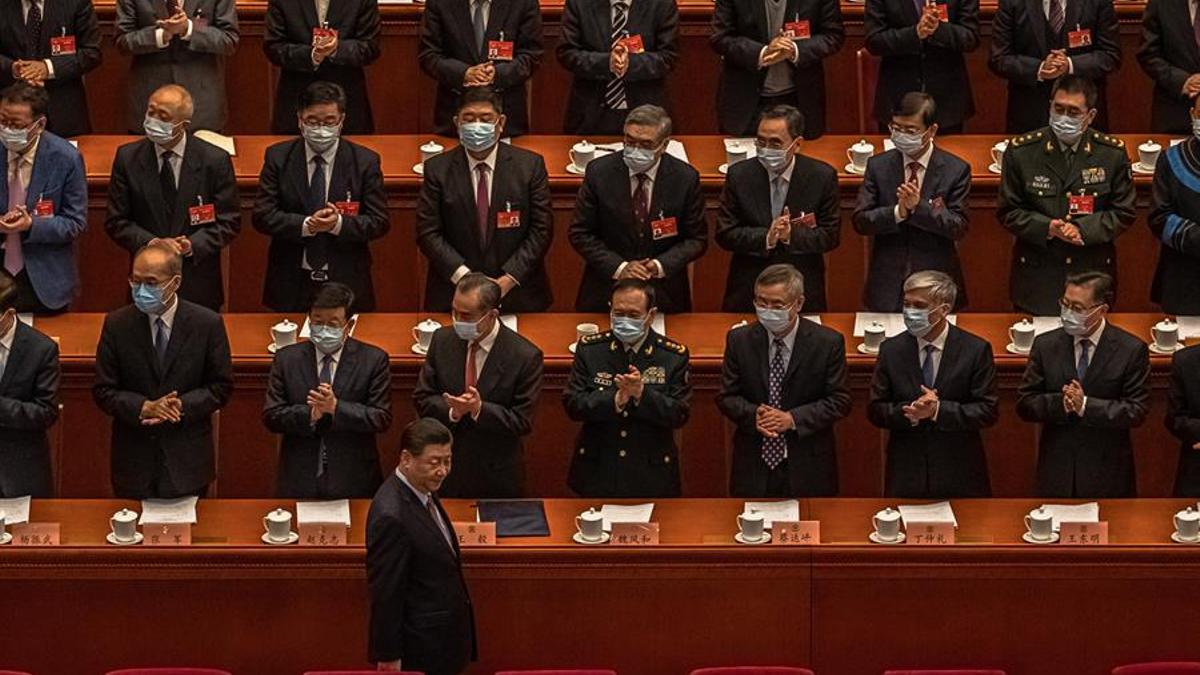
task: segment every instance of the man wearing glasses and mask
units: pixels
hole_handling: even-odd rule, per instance
[[[955,310],[966,304],[966,295],[956,244],[966,235],[968,226],[967,201],[970,190],[971,167],[960,158],[936,147],[933,142],[938,132],[936,103],[932,97],[922,92],[909,92],[895,106],[889,127],[895,148],[869,159],[852,220],[857,233],[872,237],[870,264],[864,294],[864,305],[869,311],[895,313],[901,310],[905,277],[914,270],[928,270],[944,272],[953,278],[958,289]]]
[[[799,110],[789,105],[778,105],[763,111],[758,122],[756,142],[757,161],[737,163],[729,167],[717,219],[716,240],[719,246],[732,252],[722,311],[743,313],[753,311],[754,279],[770,264],[789,263],[803,273],[806,284],[805,295],[810,312],[826,310],[824,253],[838,247],[840,231],[839,199],[836,170],[826,163],[805,156],[800,151],[806,120]]]
[[[851,400],[846,381],[845,343],[842,334],[799,316],[804,303],[802,274],[788,264],[776,264],[765,269],[756,280],[753,300],[758,322],[732,329],[726,338],[721,389],[716,398],[718,409],[735,425],[730,490],[732,496],[769,498],[782,497],[833,496],[838,493],[837,459],[833,425],[849,413]]]
[[[678,497],[681,492],[679,453],[673,434],[688,421],[691,395],[688,348],[656,333],[652,327],[657,305],[654,287],[642,279],[622,279],[616,283],[611,295],[611,330],[582,338],[577,344],[574,363],[564,396],[564,404],[570,419],[583,423],[574,447],[568,481],[573,492],[586,497]]]
[[[1081,272],[1101,271],[1112,278],[1115,290],[1117,266],[1115,239],[1134,223],[1134,191],[1130,163],[1123,141],[1089,128],[1096,115],[1096,87],[1088,80],[1068,74],[1055,82],[1050,109],[1050,126],[1012,139],[1004,155],[997,210],[1000,222],[1016,237],[1011,259],[1010,298],[1018,311],[1043,316],[1058,315],[1059,288],[1069,275]]]
[[[1037,469],[1036,494],[1043,497],[1094,498],[1136,497],[1136,478],[1130,430],[1145,421],[1149,394],[1149,351],[1144,341],[1105,321],[1112,302],[1114,290],[1112,277],[1102,272],[1086,272],[1068,276],[1060,302],[1062,327],[1036,337],[1018,392],[1017,411],[1022,420],[1041,424]]]

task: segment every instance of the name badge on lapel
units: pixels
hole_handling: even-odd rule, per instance
[[[347,191],[345,201],[339,201],[334,203],[335,208],[340,215],[347,216],[358,216],[360,204],[356,201],[353,201],[351,192]]]
[[[1092,46],[1092,29],[1083,29],[1077,24],[1076,30],[1068,32],[1068,47],[1072,49]]]
[[[789,22],[784,24],[783,33],[785,37],[793,39],[805,40],[811,38],[811,28],[809,20],[800,20],[798,17],[795,21]]]
[[[813,229],[818,225],[814,213],[802,211],[798,217],[794,217],[790,219],[790,225],[793,227],[799,226],[809,229]]]
[[[1094,196],[1081,194],[1077,195],[1069,195],[1068,211],[1070,215],[1074,216],[1081,215],[1090,215],[1094,213]]]
[[[659,218],[651,222],[652,239],[657,240],[677,236],[678,232],[677,219],[674,217],[664,217],[661,211]]]
[[[50,38],[50,48],[51,56],[71,55],[76,53],[76,45],[75,36],[66,34],[66,28],[64,27],[60,36]]]
[[[514,42],[504,40],[504,32],[500,31],[498,40],[490,40],[487,44],[487,59],[495,61],[512,61],[514,53]]]
[[[626,48],[629,53],[634,54],[640,54],[645,52],[643,40],[640,34],[625,35],[620,41]]]
[[[1106,173],[1104,167],[1090,167],[1081,170],[1081,179],[1084,185],[1090,185],[1104,183],[1106,179]]]
[[[949,22],[948,4],[944,3],[930,3],[934,12],[938,17],[940,22]]]
[[[215,222],[215,205],[210,203],[205,205],[201,196],[197,196],[198,205],[189,207],[189,222],[191,226],[195,226]]]
[[[645,369],[642,374],[643,384],[661,385],[666,383],[666,376],[665,369],[660,366],[652,366]]]
[[[53,202],[44,198],[43,196],[39,196],[39,198],[35,204],[33,216],[38,217],[53,217],[55,213]]]
[[[520,210],[512,210],[510,202],[506,202],[506,206],[505,210],[497,212],[497,229],[508,229],[519,228],[521,224]]]

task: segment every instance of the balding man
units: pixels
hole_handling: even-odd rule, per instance
[[[193,98],[187,90],[177,85],[165,85],[150,95],[143,124],[146,138],[119,147],[113,164],[105,227],[112,240],[132,254],[154,241],[164,243],[183,257],[183,278],[179,296],[218,312],[224,300],[220,260],[221,252],[240,231],[240,213],[232,161],[227,153],[189,133],[194,110]]]
[[[135,256],[129,282],[134,303],[106,315],[97,350],[93,396],[98,406],[113,418],[111,436],[111,476],[114,494],[125,499],[174,498],[191,495],[203,496],[215,475],[214,437],[211,416],[228,402],[233,389],[230,347],[220,315],[179,297],[184,262],[173,246],[162,241],[148,245]]]

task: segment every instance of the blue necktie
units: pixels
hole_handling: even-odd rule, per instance
[[[160,317],[155,320],[155,349],[158,362],[160,366],[164,366],[168,343],[168,338],[166,330],[166,325],[163,319]]]
[[[934,362],[933,355],[936,348],[933,344],[927,344],[924,349],[924,359],[922,363],[922,377],[924,385],[930,389],[934,389],[935,377]]]
[[[1089,358],[1090,340],[1084,338],[1080,343],[1081,353],[1077,365],[1077,380],[1082,383],[1089,365]]]
[[[323,357],[321,369],[319,375],[319,380],[321,384],[331,384],[332,380],[332,375],[331,368],[333,361],[333,356],[328,354]],[[327,463],[327,452],[323,437],[319,440],[319,459],[317,473],[317,477],[321,477],[325,471]]]
[[[784,359],[786,348],[784,341],[779,338],[774,338],[772,343],[774,350],[769,366],[769,380],[768,405],[777,409],[781,409],[781,390],[786,368],[786,363]],[[762,456],[769,469],[774,469],[784,460],[786,451],[786,439],[780,435],[774,438],[764,437],[762,445]]]

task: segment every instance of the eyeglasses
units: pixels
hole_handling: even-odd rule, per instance
[[[796,304],[795,302],[785,303],[781,301],[776,301],[772,302],[763,300],[756,297],[753,302],[755,308],[760,309],[783,310],[791,309]]]
[[[1104,304],[1103,302],[1085,307],[1081,305],[1072,303],[1065,298],[1060,298],[1059,302],[1060,308],[1083,314],[1089,314]]]
[[[130,288],[135,288],[144,285],[152,288],[156,288],[164,286],[170,283],[171,279],[161,281],[151,280],[145,280],[129,277],[128,282]]]
[[[915,135],[922,135],[928,130],[909,126],[903,126],[891,123],[888,126],[889,131],[896,133],[910,134]]]

